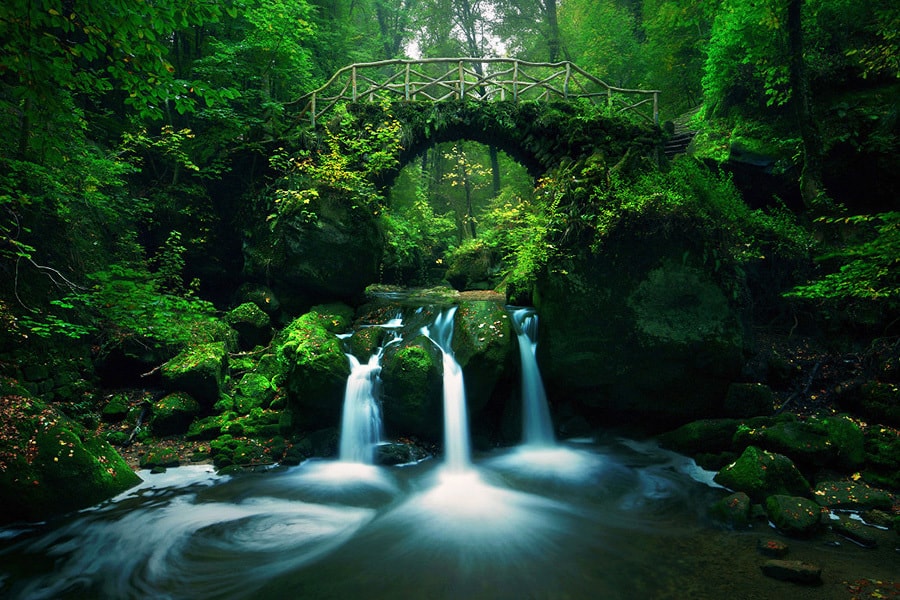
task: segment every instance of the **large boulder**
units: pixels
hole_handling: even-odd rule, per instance
[[[198,401],[207,406],[212,406],[218,399],[222,389],[227,360],[226,345],[222,342],[210,342],[189,347],[164,364],[161,369],[163,381],[169,391],[180,391],[188,393]]]
[[[423,334],[410,339],[387,347],[382,360],[381,378],[383,383],[383,417],[387,433],[391,436],[415,436],[432,441],[438,441],[442,438],[443,391],[443,371],[441,350]]]
[[[750,445],[735,462],[720,470],[714,478],[717,483],[731,490],[745,493],[755,502],[760,502],[769,496],[777,494],[799,496],[810,495],[810,486],[791,460],[785,456],[761,450]]]
[[[803,421],[787,416],[769,424],[752,427],[742,426],[736,433],[734,442],[740,446],[750,445],[787,455],[803,467],[815,467],[832,466],[851,470],[859,468],[865,462],[864,435],[854,421],[843,415],[833,415],[826,418],[811,417]]]
[[[348,359],[342,350],[338,339],[332,330],[337,322],[344,323],[341,319],[327,312],[310,311],[294,320],[277,335],[275,341],[276,353],[283,372],[283,379],[288,397],[288,408],[293,413],[291,420],[293,427],[305,430],[337,426],[340,422],[343,396],[350,369]]]
[[[193,420],[201,413],[201,405],[189,395],[183,392],[175,392],[162,398],[152,405],[153,416],[151,420],[151,428],[154,434],[160,436],[172,435],[186,433]]]
[[[738,377],[743,359],[743,329],[735,301],[741,278],[706,252],[703,236],[683,219],[670,219],[663,232],[658,222],[644,223],[638,217],[609,236],[598,251],[582,250],[562,267],[543,274],[536,284],[534,298],[541,320],[539,359],[550,394],[578,401],[590,410],[640,419],[647,424],[669,424],[721,414],[728,384]]]
[[[258,224],[245,239],[243,249],[245,275],[254,280],[270,282],[283,307],[289,310],[313,303],[322,298],[352,299],[362,293],[367,284],[378,280],[378,269],[384,241],[377,217],[370,211],[358,206],[347,192],[322,188],[316,191],[288,192],[305,194],[305,202],[299,202],[295,210],[281,210],[277,215],[261,215]]]
[[[21,395],[6,394],[0,397],[0,486],[0,522],[37,521],[90,506],[113,496],[139,483],[140,479],[108,443],[39,400]]]
[[[794,537],[808,537],[821,528],[823,517],[822,509],[813,501],[807,498],[776,494],[767,498],[765,505],[767,516],[777,529],[786,535]]]

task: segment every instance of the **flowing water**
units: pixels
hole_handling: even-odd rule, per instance
[[[826,584],[809,589],[763,577],[756,545],[761,535],[775,536],[764,524],[751,533],[726,532],[706,522],[706,506],[726,494],[690,459],[643,442],[612,436],[578,442],[555,442],[544,402],[527,426],[523,447],[471,456],[462,375],[451,349],[454,310],[444,311],[425,332],[443,351],[445,375],[445,458],[396,467],[367,465],[375,439],[374,391],[380,352],[354,370],[348,385],[340,461],[311,460],[294,468],[275,467],[263,472],[219,477],[210,466],[179,467],[162,474],[140,473],[145,482],[111,501],[48,523],[0,527],[0,597],[16,600],[125,600],[286,599],[449,600],[589,599],[848,598],[846,581],[862,576],[886,579],[896,566],[896,553],[791,540],[792,558],[826,563]],[[524,363],[535,351],[520,339]]]
[[[456,307],[454,306],[440,313],[432,326],[423,328],[422,332],[438,346],[442,353],[443,378],[444,422],[444,455],[445,467],[450,471],[459,473],[467,471],[471,464],[471,458],[465,390],[462,370],[455,358],[452,348],[452,339]]]
[[[532,308],[511,308],[510,312],[518,341],[521,370],[521,390],[523,402],[523,444],[532,447],[546,447],[555,445],[555,437],[546,395],[536,357],[538,325],[538,316]]]

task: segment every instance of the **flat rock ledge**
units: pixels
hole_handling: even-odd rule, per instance
[[[763,573],[767,576],[775,579],[809,585],[818,585],[822,583],[821,575],[822,569],[815,565],[801,561],[793,560],[777,560],[773,559],[765,562],[761,568]]]

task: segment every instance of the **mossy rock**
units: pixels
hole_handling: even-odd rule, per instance
[[[512,365],[516,349],[510,318],[502,305],[492,301],[461,301],[456,312],[452,345],[455,358],[464,371],[467,401],[474,423],[479,421],[478,414],[489,402],[499,381]]]
[[[876,485],[893,489],[900,490],[900,436],[895,429],[877,425],[871,425],[866,432],[865,438],[866,468],[863,475],[867,481]]]
[[[868,508],[891,510],[893,505],[893,500],[889,494],[883,490],[873,488],[865,484],[851,481],[822,481],[817,484],[813,491],[813,498],[819,505],[831,509],[839,509],[860,510]]]
[[[161,371],[164,383],[169,390],[186,392],[205,405],[212,406],[218,399],[222,389],[227,360],[225,344],[221,342],[194,345],[182,352],[162,366]]]
[[[128,432],[122,431],[112,431],[107,433],[106,437],[106,441],[115,446],[124,446],[127,442],[130,436]]]
[[[660,435],[658,439],[663,447],[692,456],[702,453],[718,453],[731,449],[733,438],[742,421],[735,419],[704,419],[690,422],[676,429]]]
[[[153,416],[150,422],[154,434],[160,436],[172,435],[185,433],[193,420],[201,411],[201,405],[188,394],[181,392],[175,392],[164,397],[152,405]]]
[[[369,358],[376,352],[378,347],[382,345],[385,335],[385,331],[383,328],[371,326],[373,327],[363,327],[356,330],[347,341],[350,352],[362,363],[367,362]]]
[[[735,529],[746,529],[750,524],[750,515],[752,503],[749,496],[742,492],[736,492],[726,497],[719,500],[712,505],[709,512],[711,517]]]
[[[863,433],[855,423],[845,416],[840,415],[823,418],[811,417],[805,421],[788,418],[782,419],[774,423],[757,427],[744,426],[739,428],[735,436],[736,446],[753,445],[775,452],[783,453],[804,466],[815,467],[831,466],[852,469],[860,467],[865,459]]]
[[[124,420],[128,414],[130,407],[128,403],[127,397],[122,394],[115,394],[104,407],[102,413],[103,420],[107,422],[118,422]]]
[[[436,442],[441,439],[443,369],[440,350],[426,337],[419,336],[386,349],[382,362],[383,418],[387,432],[392,436],[419,436]]]
[[[176,467],[180,465],[180,461],[178,453],[173,449],[168,447],[156,446],[149,449],[140,459],[140,467],[143,469],[154,469],[160,467],[168,468],[169,467]]]
[[[37,521],[90,506],[113,496],[139,483],[140,479],[108,442],[83,428],[40,400],[18,395],[0,396],[0,412],[3,416],[3,435],[0,439],[0,503],[0,522]]]
[[[245,467],[260,464],[271,464],[274,460],[269,449],[258,441],[225,434],[210,442],[210,454],[216,467],[220,469],[234,465]]]
[[[767,385],[759,383],[733,383],[728,387],[723,408],[726,415],[739,418],[769,415],[774,411],[775,395]]]
[[[788,536],[802,538],[809,537],[815,533],[822,527],[823,517],[823,509],[813,501],[803,497],[777,494],[767,498],[765,505],[768,517],[778,530]]]
[[[862,412],[871,419],[883,423],[895,426],[900,426],[900,384],[871,381],[862,386]]]
[[[269,315],[253,302],[245,302],[227,313],[224,320],[238,333],[239,344],[241,348],[248,349],[268,343],[271,338],[271,328]]]
[[[222,416],[210,416],[200,419],[194,420],[190,425],[186,434],[186,439],[194,441],[199,440],[211,440],[217,438],[222,432]]]
[[[785,456],[765,451],[749,445],[735,462],[719,471],[713,480],[731,490],[746,492],[754,502],[760,502],[769,496],[778,494],[789,495],[809,495],[810,486],[793,462]]]
[[[284,371],[284,382],[288,395],[288,406],[295,414],[295,425],[307,429],[335,425],[340,422],[343,396],[350,369],[348,359],[342,350],[338,339],[329,328],[339,317],[309,312],[291,322],[276,338],[276,353]]]
[[[329,331],[333,333],[343,333],[347,331],[352,321],[354,312],[351,307],[343,303],[330,303],[312,306],[310,312],[318,315],[321,320],[323,326]]]
[[[267,408],[274,397],[276,393],[276,389],[270,380],[261,374],[252,372],[244,374],[234,390],[234,410],[240,414],[248,414],[253,408]]]

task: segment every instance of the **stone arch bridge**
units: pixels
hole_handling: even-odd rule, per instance
[[[301,160],[294,157],[280,173],[270,213],[253,215],[258,226],[244,241],[244,274],[248,279],[271,286],[300,306],[327,299],[350,298],[377,281],[384,238],[373,207],[359,197],[360,181],[368,181],[374,191],[388,189],[402,168],[434,144],[464,139],[480,142],[504,151],[525,167],[535,180],[557,166],[593,157],[610,168],[634,160],[656,160],[662,153],[663,134],[657,123],[659,91],[616,89],[570,63],[531,63],[510,59],[454,59],[398,60],[352,65],[340,70],[325,85],[290,105],[298,121],[298,142],[312,163],[333,151],[335,139],[344,144],[357,131],[360,139],[387,123],[400,124],[400,145],[387,144],[394,156],[374,168],[364,152],[341,164],[342,174],[329,171],[321,182],[291,172]],[[345,177],[353,183],[344,186],[333,178]],[[339,148],[350,157],[354,149]]]
[[[537,63],[508,58],[435,58],[418,60],[393,60],[355,64],[340,69],[330,80],[294,103],[298,118],[315,132],[328,126],[328,120],[339,106],[344,106],[355,120],[349,126],[364,129],[384,119],[385,110],[403,125],[403,139],[398,162],[401,167],[436,143],[465,139],[480,142],[508,153],[536,178],[565,159],[577,159],[600,151],[608,161],[621,159],[629,149],[646,157],[662,142],[658,125],[659,91],[616,88],[569,62]],[[391,170],[379,175],[377,183],[389,187],[397,173]]]

